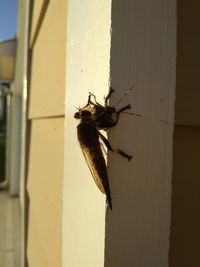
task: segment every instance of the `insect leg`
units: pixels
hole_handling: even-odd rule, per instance
[[[131,105],[128,105],[122,108],[116,112],[116,124],[117,124],[121,113],[126,110],[129,109],[131,109]]]
[[[87,104],[89,105],[91,102],[91,94],[89,92],[88,100]]]
[[[111,87],[110,87],[108,95],[105,97],[105,107],[109,106],[108,105],[108,100],[112,94],[115,90]]]
[[[109,141],[98,131],[99,135],[107,148],[109,150],[113,152],[115,152],[128,159],[129,162],[132,158],[132,155],[129,155],[120,149],[118,149],[118,148],[114,150],[111,145]]]
[[[131,109],[131,105],[130,104],[126,106],[117,111],[117,114],[119,114],[125,110],[130,109]]]
[[[109,150],[113,152],[114,152],[114,150],[109,142],[103,135],[104,134],[101,134],[98,130],[99,135],[107,148]]]
[[[86,109],[91,103],[92,101],[91,102],[91,97],[89,93],[87,104],[83,107],[81,109],[80,107],[76,109],[80,110],[78,111]]]
[[[95,95],[90,92],[89,91],[88,104],[92,104],[95,105],[95,104],[99,106],[104,107],[99,103],[97,102],[96,97]],[[94,101],[95,103],[92,102],[91,97],[92,95],[94,99]]]
[[[131,155],[126,154],[125,152],[120,149],[116,149],[116,152],[120,154],[122,156],[128,159],[129,162],[131,160],[133,156]]]

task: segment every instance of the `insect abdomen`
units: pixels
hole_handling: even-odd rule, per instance
[[[94,123],[86,122],[82,122],[77,126],[77,130],[78,138],[79,142],[87,163],[92,175],[95,182],[99,189],[102,193],[106,194],[108,203],[111,209],[112,209],[111,197],[108,178],[106,163],[105,162],[99,141],[99,137],[98,132],[96,128],[93,124]]]

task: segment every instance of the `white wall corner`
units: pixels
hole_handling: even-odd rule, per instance
[[[68,5],[67,61],[66,85],[65,164],[63,210],[64,214],[63,225],[63,267],[71,266],[104,267],[116,266],[167,267],[169,246],[172,164],[172,152],[175,96],[176,61],[176,1],[170,0],[164,0],[161,5],[159,0],[143,1],[139,0],[129,1],[113,1],[111,14],[111,1],[69,0]],[[92,91],[100,102],[108,90],[110,78],[112,87],[117,90],[111,99],[111,105],[116,103],[119,98],[133,85],[134,89],[120,104],[118,108],[130,103],[133,111],[142,115],[138,118],[127,114],[122,115],[118,124],[109,134],[109,139],[113,147],[118,147],[134,155],[131,163],[117,155],[108,153],[108,170],[113,203],[113,211],[108,210],[105,218],[105,197],[97,189],[85,162],[78,143],[76,133],[76,122],[73,116],[77,107],[85,105],[88,97],[88,92]],[[112,39],[110,34],[112,20]]]
[[[92,91],[99,99],[103,100],[103,96],[108,92],[109,84],[110,60],[110,38],[111,16],[111,1],[105,0],[99,1],[83,0],[85,1],[73,0],[68,0],[67,45],[66,101],[65,144],[65,156],[64,187],[64,199],[63,244],[63,266],[73,266],[102,267],[104,264],[105,222],[105,196],[99,191],[94,182],[81,151],[77,138],[77,121],[73,118],[77,107],[85,105],[87,101],[89,91]]]

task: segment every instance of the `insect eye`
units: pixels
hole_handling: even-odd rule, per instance
[[[80,117],[80,112],[76,112],[74,115],[74,118],[79,119]]]

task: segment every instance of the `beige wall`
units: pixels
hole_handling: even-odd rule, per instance
[[[170,267],[181,267],[200,266],[200,259],[199,254],[200,248],[199,244],[200,232],[200,218],[199,214],[200,204],[200,168],[199,162],[200,140],[200,60],[200,26],[200,18],[199,14],[200,6],[200,2],[195,0],[190,1],[184,0],[178,0],[177,11],[178,16],[177,33],[177,77],[176,100],[176,106],[175,110],[176,118],[176,125],[174,133],[173,164],[173,182],[171,231],[170,249],[169,258]]]
[[[67,0],[58,0],[44,1],[34,1],[32,26],[30,47],[32,51],[31,79],[30,94],[29,118],[31,121],[31,127],[30,152],[28,176],[28,192],[30,200],[28,226],[28,243],[27,251],[29,267],[62,267],[62,198],[63,180],[64,134],[64,106],[65,76],[66,44]]]
[[[33,48],[32,63],[31,88],[30,95],[30,105],[29,116],[32,118],[55,116],[64,115],[64,105],[65,65],[66,57],[65,59],[66,39],[66,20],[67,4],[66,0],[62,0],[58,1],[54,0],[49,3],[41,25]]]
[[[53,119],[47,119],[33,120],[32,125],[31,147],[30,154],[28,190],[30,198],[29,215],[28,255],[29,267],[43,267],[45,266],[52,267],[56,266],[61,267],[62,225],[62,199],[63,177],[63,152],[64,144],[63,140],[64,130],[64,118],[59,118]]]

